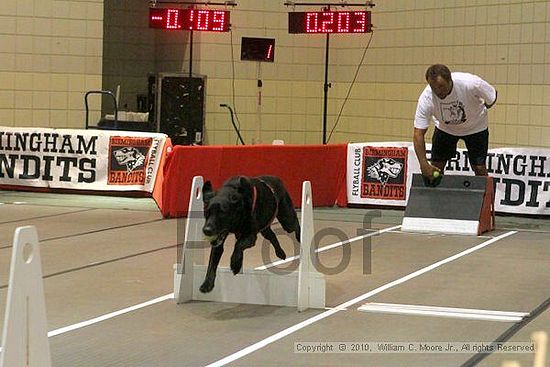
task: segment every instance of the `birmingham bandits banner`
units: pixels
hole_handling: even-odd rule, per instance
[[[363,204],[393,206],[406,206],[413,173],[421,173],[414,149],[413,144],[408,142],[385,142],[383,143],[348,144],[347,175],[347,195],[349,204]],[[487,161],[487,168],[495,183],[495,206],[496,212],[544,215],[550,215],[550,149],[528,148],[498,148],[489,150]],[[444,174],[474,175],[469,165],[467,151],[460,148],[455,158],[449,161]],[[430,146],[428,143],[428,158]]]
[[[82,130],[0,127],[0,181],[2,185],[12,185],[68,189],[119,191],[141,191],[152,192],[167,136],[163,134],[96,130]]]

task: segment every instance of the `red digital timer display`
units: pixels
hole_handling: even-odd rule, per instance
[[[320,12],[289,12],[289,25],[288,29],[290,34],[307,33],[366,33],[371,32],[372,28],[371,19],[371,12],[367,11],[340,11],[336,12],[330,11],[324,11]]]
[[[223,32],[228,32],[230,25],[230,12],[226,11],[206,9],[184,9],[162,8],[149,8],[149,27],[153,28],[173,30],[204,31]]]

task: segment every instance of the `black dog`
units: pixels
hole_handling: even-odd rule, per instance
[[[203,187],[203,194],[205,222],[203,233],[210,241],[212,247],[206,277],[200,288],[200,292],[207,293],[213,289],[218,265],[223,251],[223,243],[230,232],[236,236],[236,243],[231,258],[230,266],[234,274],[239,273],[242,267],[243,257],[243,251],[255,245],[258,233],[262,234],[274,247],[277,257],[284,260],[287,256],[281,247],[275,234],[270,227],[276,217],[283,228],[289,233],[295,232],[296,239],[300,242],[300,225],[291,199],[281,180],[273,176],[261,176],[253,178],[238,176],[228,179],[217,192],[213,191],[211,183],[207,181]]]

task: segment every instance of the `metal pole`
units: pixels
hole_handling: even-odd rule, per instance
[[[262,64],[259,60],[257,63],[257,91],[258,95],[257,95],[256,118],[256,127],[255,138],[253,144],[260,144],[261,138],[260,140],[261,125],[262,117],[261,119],[262,109],[262,88],[263,84],[262,77]]]
[[[191,30],[190,33],[190,51],[189,70],[189,78],[192,78],[193,57],[193,30]]]
[[[326,144],[327,121],[328,99],[328,89],[332,86],[328,81],[329,56],[329,32],[326,35],[326,42],[325,65],[325,71],[324,92],[324,96],[323,119],[323,144]]]

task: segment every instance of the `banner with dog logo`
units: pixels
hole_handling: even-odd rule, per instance
[[[378,142],[374,143],[348,144],[347,164],[347,190],[348,204],[359,204],[406,207],[413,173],[421,173],[413,144],[408,142]],[[497,212],[521,214],[550,215],[550,149],[534,148],[498,148],[489,150],[486,164],[489,174],[495,181],[495,208]],[[466,149],[458,149],[456,156],[447,163],[445,174],[475,175],[470,167]],[[427,143],[428,158],[432,146]]]
[[[0,180],[3,185],[11,185],[67,189],[118,191],[141,191],[152,192],[159,167],[167,136],[162,134],[120,131],[23,128],[0,127]]]
[[[410,184],[411,171],[418,171],[420,166],[411,159],[411,153],[414,154],[413,144],[396,142],[397,143],[376,143],[348,144],[347,175],[347,195],[349,204],[362,204],[402,206],[406,205]]]
[[[366,146],[362,148],[363,162],[361,176],[362,180],[361,189],[361,198],[388,200],[406,200],[406,186],[408,155],[408,147],[384,147]]]

